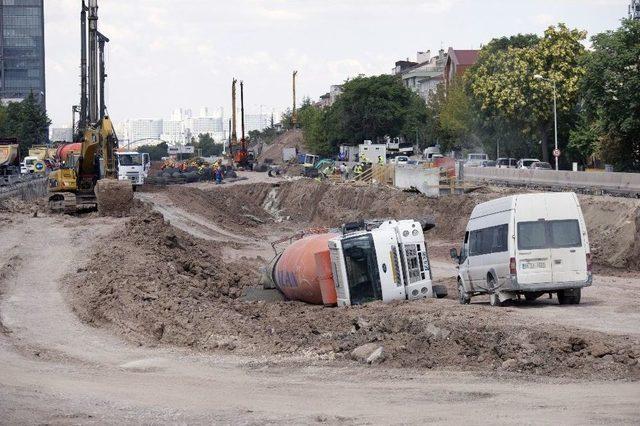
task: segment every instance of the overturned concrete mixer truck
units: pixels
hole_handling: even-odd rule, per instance
[[[275,257],[266,269],[263,283],[265,287],[278,289],[287,299],[328,306],[351,306],[376,301],[387,302],[446,296],[446,288],[432,285],[432,275],[424,232],[435,227],[431,221],[401,220],[377,220],[343,225],[340,231],[308,235],[294,242]]]

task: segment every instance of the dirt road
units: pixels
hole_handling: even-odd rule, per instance
[[[0,408],[3,423],[91,424],[96,423],[272,423],[285,424],[316,423],[347,424],[386,423],[390,424],[435,422],[450,424],[467,422],[499,424],[526,423],[538,424],[637,423],[640,419],[640,386],[636,383],[530,379],[508,375],[485,377],[460,372],[366,367],[350,363],[337,365],[299,358],[247,357],[199,353],[167,347],[139,347],[124,342],[113,335],[80,322],[66,303],[62,289],[64,277],[81,269],[95,243],[123,223],[117,219],[41,217],[16,215],[0,217],[4,249],[0,254]],[[638,299],[639,280],[607,278],[603,285],[621,289],[612,299],[607,291],[586,293],[587,311],[576,310],[572,320],[623,334],[638,330],[637,310],[625,302],[618,303],[619,297]],[[561,321],[565,312],[544,304],[537,308],[515,309],[518,315],[536,315],[552,323]],[[203,228],[220,237],[215,224],[205,223]],[[185,217],[176,215],[173,223],[180,222]],[[441,271],[448,271],[444,259]],[[616,325],[627,314],[627,320]]]

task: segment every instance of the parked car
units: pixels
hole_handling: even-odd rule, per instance
[[[482,162],[481,167],[496,167],[496,161],[490,160],[486,160]]]
[[[397,156],[396,158],[392,160],[392,163],[401,165],[404,164],[408,164],[410,159],[406,156]]]
[[[491,295],[491,305],[500,305],[505,301],[523,295],[529,302],[547,293],[556,293],[560,304],[580,304],[581,289],[592,284],[591,254],[586,225],[576,193],[541,193],[510,196],[483,203],[475,207],[469,220],[460,255],[455,248],[451,250],[451,256],[459,263],[458,280],[459,300],[460,304],[469,304],[472,297],[485,294]]]
[[[550,163],[546,162],[534,162],[530,167],[531,169],[548,170],[553,170],[553,168]]]
[[[515,168],[517,165],[517,160],[514,158],[498,158],[496,167],[499,168]]]
[[[472,154],[468,154],[467,159],[465,166],[472,167],[480,167],[483,161],[489,160],[488,155],[486,154],[474,153],[470,153]]]
[[[517,168],[520,169],[529,169],[532,164],[540,161],[541,160],[537,159],[526,158],[524,159],[520,159],[517,164]]]

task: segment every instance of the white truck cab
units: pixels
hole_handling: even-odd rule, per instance
[[[118,176],[119,180],[127,181],[131,181],[134,186],[138,186],[143,185],[148,176],[151,164],[149,155],[148,153],[128,152],[120,152],[116,153],[118,161]]]
[[[556,293],[560,304],[579,304],[581,295],[581,289],[592,284],[591,254],[586,225],[576,193],[538,193],[517,195],[493,200],[476,206],[469,219],[461,253],[451,249],[451,255],[458,263],[458,287],[460,304],[468,304],[473,296],[490,294],[492,305],[499,305],[507,300],[518,298],[521,294],[528,300],[534,300],[546,293]]]
[[[36,166],[39,162],[39,161],[38,157],[32,156],[27,156],[29,157],[25,157],[21,164],[21,174],[31,174],[36,173]]]
[[[329,247],[338,306],[352,306],[374,301],[390,302],[397,300],[409,300],[436,297],[432,284],[432,274],[423,231],[433,228],[431,224],[425,225],[413,220],[389,221],[347,225],[343,226],[343,235],[329,241]]]

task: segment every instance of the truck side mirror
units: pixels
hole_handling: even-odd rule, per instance
[[[455,260],[459,260],[459,256],[457,250],[458,249],[453,248],[451,249],[450,250],[450,254],[451,258]]]

